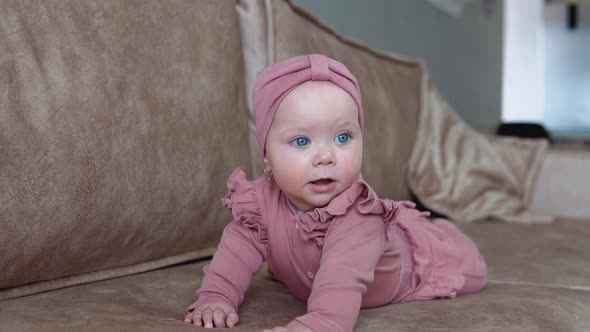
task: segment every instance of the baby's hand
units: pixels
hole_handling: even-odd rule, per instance
[[[231,305],[223,302],[213,302],[204,304],[194,309],[194,311],[186,315],[184,322],[193,324],[197,326],[203,326],[206,328],[211,328],[215,327],[219,328],[230,327],[230,328],[235,326],[239,320],[239,317]]]

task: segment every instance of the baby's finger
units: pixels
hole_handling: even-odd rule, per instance
[[[216,308],[213,312],[213,320],[215,327],[226,327],[225,320],[226,313],[220,308]]]
[[[198,309],[192,312],[192,323],[197,326],[202,326],[202,311]]]
[[[213,326],[212,316],[212,312],[211,308],[208,307],[204,309],[202,315],[203,326],[206,328],[212,328]]]
[[[227,315],[226,323],[227,327],[233,327],[238,323],[239,319],[239,317],[236,312],[232,311]]]

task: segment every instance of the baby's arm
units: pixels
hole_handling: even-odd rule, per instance
[[[359,215],[351,211],[348,216],[339,220],[335,219],[330,222],[337,223],[330,229],[326,235],[320,267],[315,276],[312,291],[308,301],[307,314],[297,317],[297,321],[313,330],[326,331],[352,331],[358,317],[362,302],[362,297],[366,293],[367,285],[374,280],[374,269],[386,246],[385,227],[381,216],[373,215]]]
[[[210,264],[203,269],[205,274],[200,288],[196,292],[198,298],[187,310],[185,322],[199,326],[222,327],[232,327],[239,321],[237,310],[243,300],[244,294],[248,288],[252,277],[260,268],[266,255],[266,247],[258,241],[256,231],[235,220],[225,227],[220,243]]]

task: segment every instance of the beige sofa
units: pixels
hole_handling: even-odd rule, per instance
[[[198,328],[182,323],[185,308],[194,300],[203,269],[231,215],[222,209],[219,199],[224,194],[226,177],[238,166],[254,177],[260,174],[249,114],[248,91],[255,72],[270,62],[303,53],[324,53],[345,62],[357,76],[363,89],[367,131],[364,176],[381,196],[409,200],[413,191],[426,205],[461,221],[460,226],[474,239],[489,264],[489,284],[482,292],[453,299],[406,303],[361,311],[356,331],[590,331],[590,231],[583,220],[566,219],[529,211],[530,200],[543,207],[542,201],[559,202],[559,195],[535,194],[539,173],[550,174],[551,168],[542,168],[546,146],[541,142],[488,138],[473,132],[455,116],[435,90],[422,63],[384,54],[345,39],[291,4],[283,1],[239,1],[229,0],[120,1],[112,0],[17,1],[0,0],[0,331],[193,331]],[[240,311],[240,322],[235,331],[253,331],[284,324],[306,308],[263,271],[256,275]],[[486,188],[477,195],[455,188],[443,201],[436,194],[450,189],[436,168],[446,176],[470,180],[462,188]],[[472,158],[493,158],[473,172]],[[440,139],[461,132],[461,141]],[[493,181],[478,180],[490,174]]]

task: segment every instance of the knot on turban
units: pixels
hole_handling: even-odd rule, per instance
[[[258,75],[254,84],[253,95],[253,113],[256,130],[256,137],[260,153],[264,157],[267,136],[278,108],[283,99],[293,90],[300,85],[308,81],[329,81],[346,91],[353,99],[357,105],[359,120],[359,126],[363,131],[363,115],[360,89],[356,79],[348,69],[341,63],[323,55],[311,54],[288,59],[270,66]]]

